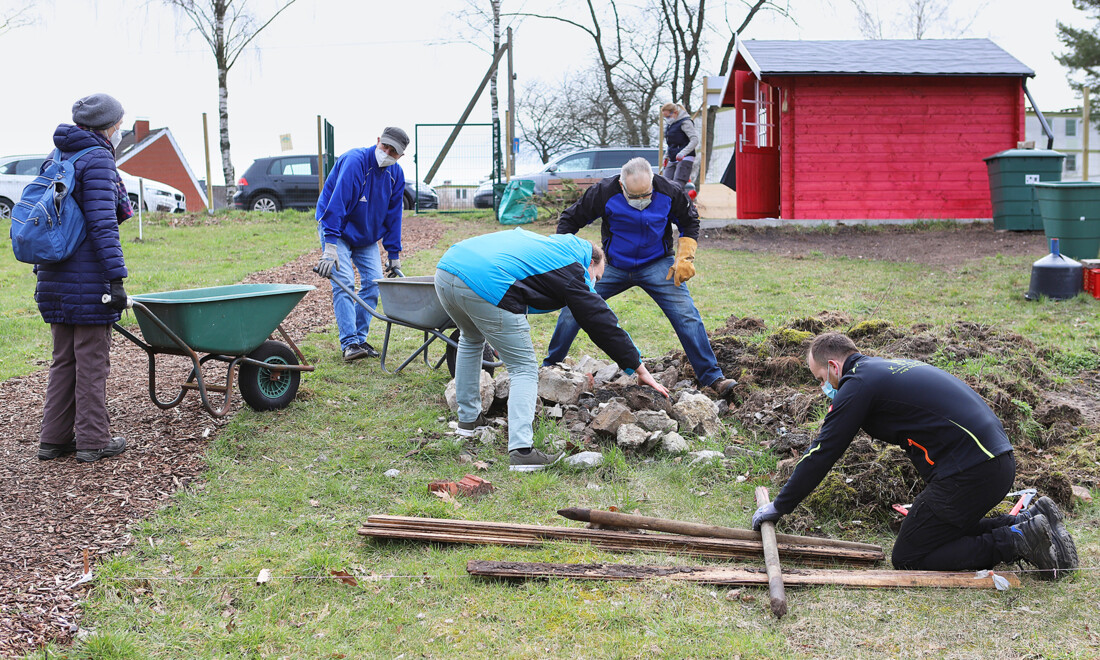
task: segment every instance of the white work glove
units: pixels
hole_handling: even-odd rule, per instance
[[[760,531],[761,527],[764,522],[774,522],[779,520],[783,515],[776,510],[772,501],[758,508],[752,518],[752,527],[754,531]]]
[[[395,259],[389,259],[385,268],[384,273],[387,278],[395,278],[401,276],[400,265],[400,258]]]
[[[339,270],[339,265],[336,244],[332,243],[326,243],[322,256],[315,269],[318,274],[325,278],[329,278],[333,270]]]

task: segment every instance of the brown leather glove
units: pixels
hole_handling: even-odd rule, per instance
[[[679,286],[691,278],[696,274],[694,263],[695,254],[697,246],[697,240],[686,237],[680,237],[676,256],[674,264],[669,270],[666,280],[673,279],[675,285]]]

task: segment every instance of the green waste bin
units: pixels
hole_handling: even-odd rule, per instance
[[[1028,149],[1010,149],[985,158],[987,164],[995,229],[1019,231],[1043,229],[1043,223],[1033,185],[1040,182],[1060,181],[1065,155],[1056,151]]]
[[[1096,259],[1100,250],[1100,182],[1072,181],[1035,184],[1044,227],[1047,238],[1060,238],[1060,252],[1073,259]]]

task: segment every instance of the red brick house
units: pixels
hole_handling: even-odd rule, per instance
[[[170,130],[166,127],[150,130],[149,120],[136,120],[132,130],[124,134],[118,150],[117,166],[131,175],[156,180],[176,188],[185,195],[187,211],[200,211],[207,207],[206,192],[199,184]]]
[[[1025,136],[1024,81],[1035,73],[987,38],[952,40],[780,41],[738,40],[736,56],[722,91],[722,106],[736,108],[735,176],[738,218],[835,219],[962,219],[991,217],[992,211],[985,157],[1016,146]]]

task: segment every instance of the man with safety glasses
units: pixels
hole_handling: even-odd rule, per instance
[[[694,260],[700,223],[696,209],[683,190],[663,177],[655,176],[648,160],[636,158],[624,164],[619,175],[606,178],[589,188],[579,201],[562,213],[557,228],[558,234],[573,234],[602,216],[601,243],[608,259],[604,276],[594,287],[605,300],[636,286],[641,287],[660,307],[673,327],[701,386],[710,386],[721,396],[727,396],[737,381],[725,378],[718,364],[701,318],[685,282],[695,275]],[[561,311],[543,366],[549,366],[564,361],[580,327],[568,309]],[[677,225],[679,236],[678,249],[674,249],[672,224]]]

